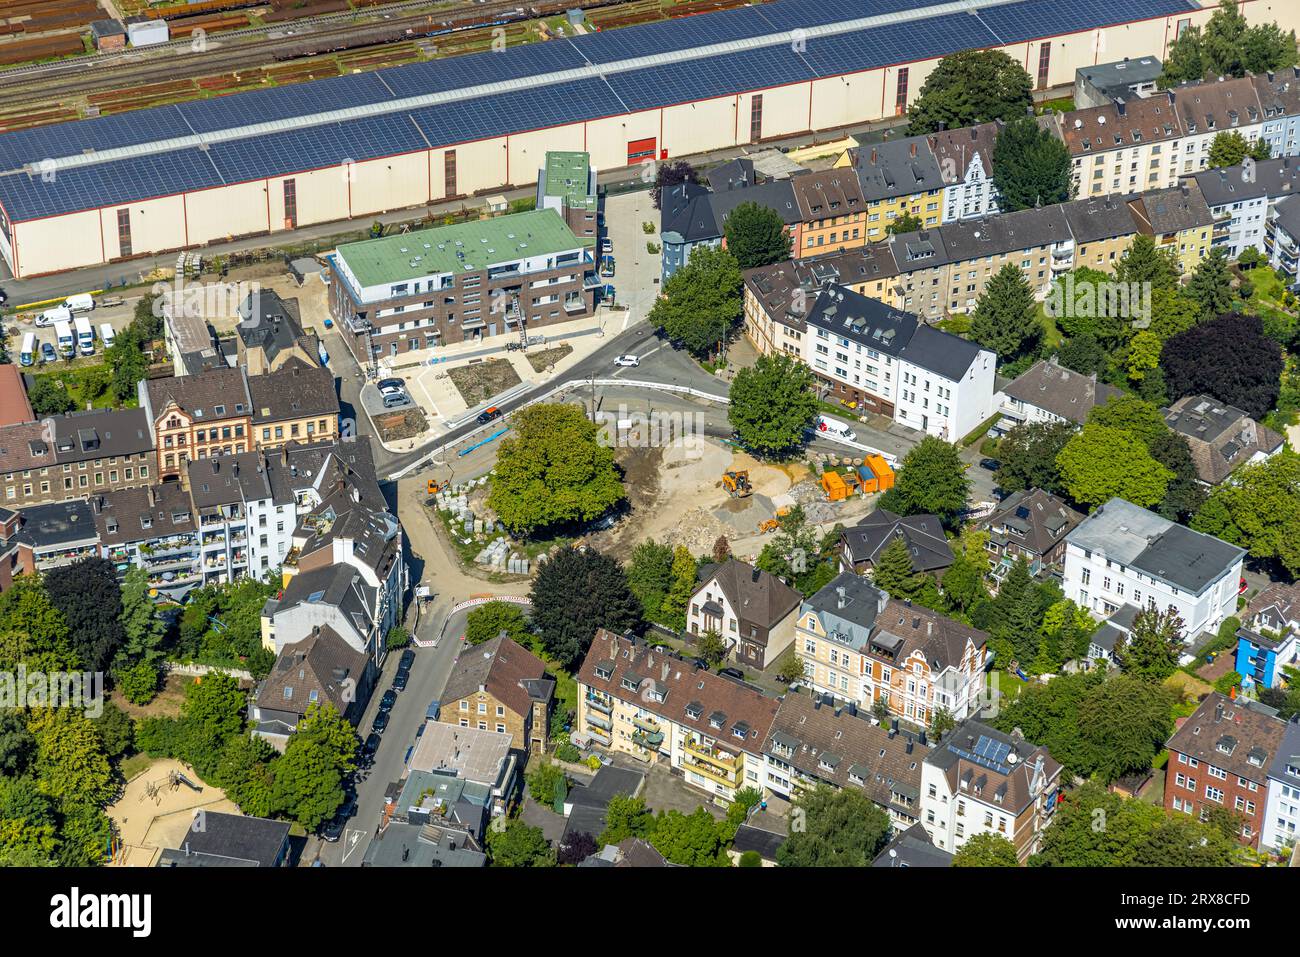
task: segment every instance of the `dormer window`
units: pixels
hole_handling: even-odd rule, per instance
[[[595,673],[597,677],[602,679],[607,680],[612,676],[612,670],[606,665],[600,664],[595,667]]]

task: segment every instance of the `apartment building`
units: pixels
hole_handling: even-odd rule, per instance
[[[1293,196],[1279,201],[1269,212],[1265,229],[1264,250],[1270,265],[1290,281],[1293,288],[1300,272],[1300,200]]]
[[[943,211],[942,222],[947,223],[963,219],[998,214],[999,210],[997,190],[993,182],[993,153],[997,137],[1003,126],[1001,121],[930,134],[927,141],[938,165],[945,183],[942,194],[941,207]]]
[[[1185,179],[1177,186],[1148,191],[1127,201],[1140,233],[1152,236],[1158,249],[1172,253],[1180,273],[1190,275],[1210,251],[1215,220],[1195,179]]]
[[[813,256],[831,249],[844,249],[861,246],[867,241],[867,205],[857,178],[851,170],[832,169],[820,171],[805,171],[791,177],[789,182],[800,217],[800,227],[794,237],[798,245],[792,244],[792,256]]]
[[[907,215],[914,217],[925,227],[935,227],[944,221],[944,192],[947,182],[929,141],[924,135],[896,139],[850,149],[836,164],[837,168],[850,167],[856,174],[866,206],[866,242],[878,242],[885,238],[888,228],[895,219]]]
[[[916,316],[890,307],[843,287],[831,286],[819,293],[806,319],[803,359],[824,385],[826,394],[891,418],[903,424],[950,441],[960,439],[992,414],[995,355],[973,342],[919,323]]]
[[[410,232],[340,246],[330,258],[330,310],[355,358],[365,365],[378,358],[519,331],[521,325],[539,327],[589,316],[594,308],[593,291],[597,284],[591,240],[579,239],[554,209],[543,209],[491,219]]]
[[[9,540],[16,543],[18,551],[13,567],[27,571],[42,572],[99,555],[99,538],[91,505],[84,499],[74,499],[66,501],[49,503],[26,508],[19,513],[16,530],[11,532]],[[14,527],[11,520],[6,527]]]
[[[110,492],[91,498],[90,505],[98,540],[99,554],[115,564],[120,576],[134,567],[144,567],[151,587],[172,600],[181,600],[191,589],[205,583],[197,521],[189,494],[175,481]]]
[[[1214,692],[1208,695],[1167,742],[1169,757],[1166,769],[1164,808],[1206,820],[1211,808],[1225,809],[1239,816],[1239,842],[1258,850],[1266,821],[1264,816],[1269,792],[1269,770],[1278,754],[1288,725],[1271,708]]]
[[[293,356],[273,371],[248,377],[247,384],[253,411],[252,427],[255,446],[264,449],[273,449],[289,441],[313,443],[337,440],[339,433],[339,405],[333,373],[326,368]]]
[[[645,762],[668,763],[689,785],[711,795],[716,804],[729,804],[743,787],[763,788],[765,773],[764,747],[780,702],[746,685],[713,673],[675,655],[661,652],[639,639],[621,637],[599,628],[576,677],[578,685],[577,734],[589,741]]]
[[[960,723],[928,754],[923,763],[921,794],[922,825],[938,848],[954,853],[977,834],[998,834],[1012,843],[1022,864],[1041,848],[1043,831],[1051,824],[1061,792],[1061,766],[1044,747],[1027,741],[1017,730],[1008,735],[973,719]]]
[[[236,328],[236,364],[245,368],[249,378],[276,371],[295,358],[312,367],[319,364],[319,340],[313,335],[305,334],[301,322],[297,299],[283,299],[271,289],[258,289],[250,293],[238,307],[239,322]]]
[[[597,172],[587,152],[548,150],[538,175],[536,209],[551,209],[559,214],[567,226],[579,239],[595,240],[598,230],[599,202],[597,192]]]
[[[1090,197],[1061,204],[1074,244],[1071,268],[1088,268],[1107,273],[1113,273],[1116,266],[1137,233],[1137,226],[1127,203],[1118,196],[1108,194],[1097,197]]]
[[[1187,442],[1199,481],[1209,485],[1220,484],[1242,465],[1262,462],[1282,449],[1285,440],[1281,435],[1256,422],[1244,411],[1203,394],[1183,397],[1165,410],[1165,423]]]
[[[1269,143],[1271,157],[1300,155],[1300,68],[1295,66],[1274,72],[1253,75],[1263,117],[1258,136]]]
[[[1017,560],[1025,559],[1032,575],[1039,576],[1059,568],[1063,561],[1067,536],[1084,518],[1083,514],[1068,505],[1064,500],[1041,489],[1034,488],[1015,492],[1003,499],[992,513],[979,524],[989,535],[986,547],[991,554],[993,563],[990,573],[995,582],[1001,582]]]
[[[842,706],[815,695],[791,691],[783,698],[775,716],[764,748],[765,764],[763,787],[791,801],[820,785],[858,790],[888,814],[894,829],[904,830],[919,822],[922,763],[931,750],[925,733],[900,730],[896,719],[888,726],[875,723],[866,712],[859,712],[854,705]]]
[[[1194,176],[1213,217],[1212,248],[1222,248],[1229,257],[1235,259],[1247,248],[1253,246],[1262,253],[1265,246],[1265,234],[1270,210],[1281,200],[1300,191],[1300,160],[1292,155],[1247,164],[1204,171]]]
[[[3,483],[3,505],[17,510],[32,505],[88,497],[116,489],[137,487],[154,480],[154,434],[142,409],[80,411],[0,428],[0,479]]]
[[[1189,644],[1204,631],[1215,631],[1224,618],[1234,614],[1245,551],[1211,536],[1196,532],[1119,498],[1113,498],[1090,515],[1067,535],[1062,587],[1065,596],[1098,617],[1108,617],[1126,603],[1162,612],[1172,608],[1183,621],[1185,639]]]
[[[987,635],[918,606],[893,599],[865,579],[851,573],[843,573],[801,605],[796,631],[796,652],[803,661],[807,683],[816,690],[869,710],[883,700],[892,715],[926,727],[937,712],[944,709],[960,720],[977,710],[988,658]]]
[[[139,403],[153,432],[154,470],[159,480],[176,479],[186,481],[186,462],[219,454],[239,454],[252,447],[252,402],[243,368],[221,367],[196,375],[142,380],[138,386]]]
[[[1073,198],[1097,197],[1108,194],[1127,194],[1176,185],[1180,175],[1196,171],[1182,168],[1183,129],[1171,95],[1167,90],[1144,98],[1117,101],[1054,115],[1055,130],[1066,146],[1072,158]]]
[[[1287,680],[1287,669],[1300,667],[1300,585],[1273,583],[1264,588],[1239,616],[1245,625],[1237,631],[1237,644],[1234,670],[1241,674],[1243,689],[1279,688]]]
[[[780,658],[794,642],[794,622],[801,599],[800,594],[778,578],[749,564],[731,558],[720,564],[700,568],[698,584],[688,603],[686,621],[687,632],[697,637],[713,630],[727,643],[729,658],[739,664],[762,670]]]
[[[1300,723],[1291,720],[1285,725],[1282,738],[1268,769],[1268,790],[1260,841],[1261,848],[1288,855],[1293,851],[1297,837],[1297,827],[1300,823],[1300,739]]]
[[[801,227],[802,217],[790,179],[780,179],[757,184],[745,177],[730,183],[729,189],[712,190],[701,184],[684,182],[662,190],[660,205],[660,239],[662,250],[661,282],[665,282],[682,266],[688,262],[692,251],[698,246],[722,247],[726,219],[735,208],[743,203],[752,202],[777,212],[791,238],[792,250],[802,249]]]
[[[548,733],[549,717],[554,698],[555,680],[547,675],[544,662],[505,635],[500,635],[479,645],[467,645],[462,648],[449,676],[440,699],[439,721],[509,735],[512,748],[525,754],[544,751]]]
[[[1017,426],[1041,422],[1069,422],[1082,426],[1093,408],[1124,394],[1122,390],[1099,381],[1095,374],[1084,375],[1060,365],[1055,354],[1048,359],[1040,360],[1010,383],[1002,387],[995,400],[1001,417],[994,427],[995,434],[1004,434]]]

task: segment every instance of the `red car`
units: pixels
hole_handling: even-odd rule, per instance
[[[1241,578],[1239,582],[1239,587],[1238,594],[1242,595],[1246,593],[1248,589],[1248,584],[1245,578]]]

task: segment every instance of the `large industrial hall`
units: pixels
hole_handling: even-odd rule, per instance
[[[547,150],[583,150],[602,171],[820,131],[841,130],[903,113],[941,56],[967,48],[1001,48],[1022,63],[1041,89],[1070,83],[1078,67],[1165,51],[1180,29],[1204,23],[1212,13],[1185,0],[1148,0],[1138,7],[1123,0],[818,0],[781,0],[664,22],[13,132],[0,135],[0,250],[16,278],[29,277],[429,204],[534,183]],[[1300,24],[1300,5],[1280,0],[1247,0],[1241,7],[1250,21],[1274,20],[1287,29]]]

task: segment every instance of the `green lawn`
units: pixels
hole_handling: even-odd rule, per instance
[[[67,390],[77,410],[84,410],[88,403],[95,409],[119,408],[110,387],[111,371],[103,362],[81,365],[75,360],[71,363],[62,364],[51,371],[36,373],[34,379],[38,381],[47,380],[62,384]],[[135,407],[138,403],[133,395],[120,407]]]

